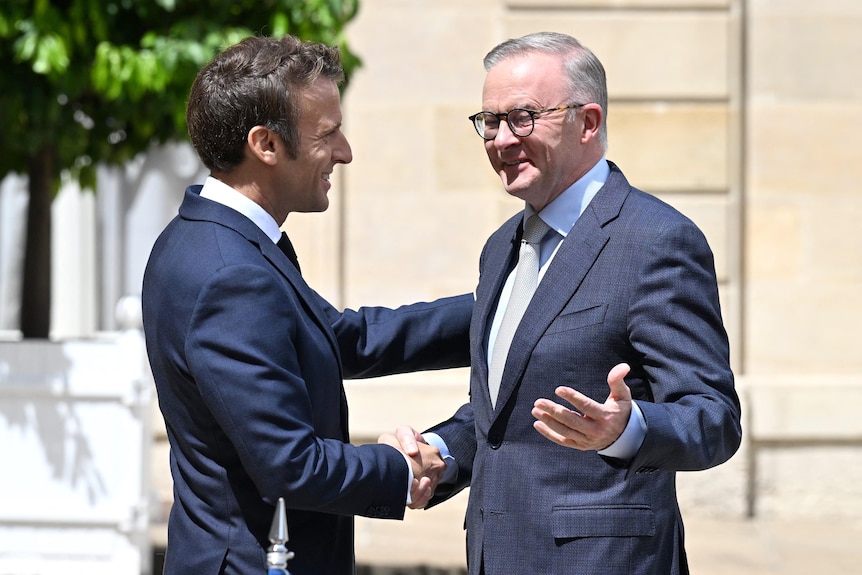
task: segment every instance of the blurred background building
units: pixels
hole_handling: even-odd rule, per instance
[[[286,221],[309,282],[336,306],[393,305],[471,291],[477,282],[478,255],[487,236],[522,206],[503,191],[466,116],[480,110],[484,54],[502,40],[540,30],[566,31],[590,47],[606,66],[610,94],[608,155],[635,185],[675,205],[701,226],[715,251],[723,310],[744,410],[744,445],[731,461],[717,469],[679,476],[681,500],[686,518],[758,519],[792,522],[858,521],[862,510],[862,417],[862,358],[856,333],[862,322],[862,192],[862,67],[862,3],[854,0],[626,0],[365,0],[349,31],[350,44],[363,61],[344,97],[345,131],[353,147],[354,163],[337,171],[329,210],[323,214],[294,214]],[[153,240],[176,211],[185,187],[206,175],[187,145],[158,149],[126,170],[102,171],[96,196],[66,187],[55,203],[53,338],[87,338],[116,327],[115,306],[122,297],[139,295],[143,269]],[[348,383],[353,441],[370,441],[401,422],[422,428],[449,416],[467,397],[467,369]],[[463,565],[462,497],[431,511],[410,513],[404,524],[358,519],[357,555],[361,563]],[[24,183],[7,177],[0,189],[0,330],[15,329]],[[152,462],[153,538],[160,542],[171,498],[166,444],[156,411]]]

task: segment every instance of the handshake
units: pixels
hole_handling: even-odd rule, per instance
[[[411,502],[408,507],[412,509],[421,509],[427,505],[433,494],[446,469],[446,464],[437,448],[426,443],[420,434],[409,426],[399,426],[394,433],[384,433],[378,438],[378,443],[390,445],[403,453],[410,463],[413,474],[413,480],[410,488]]]

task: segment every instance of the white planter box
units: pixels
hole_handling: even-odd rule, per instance
[[[150,557],[148,496],[151,435],[150,406],[153,394],[141,332],[131,330],[105,338],[62,342],[37,341],[0,342],[0,466],[0,575],[71,574],[139,575],[149,571]]]

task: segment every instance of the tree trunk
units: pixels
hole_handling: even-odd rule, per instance
[[[29,199],[27,213],[27,225],[21,305],[20,326],[23,338],[48,338],[50,326],[51,287],[51,211],[55,157],[54,150],[48,146],[39,151],[30,161],[28,172],[29,179],[28,183]]]

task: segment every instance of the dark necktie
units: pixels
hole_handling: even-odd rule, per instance
[[[300,273],[301,272],[297,256],[292,244],[285,232],[282,232],[281,237],[277,243],[278,246]]]

